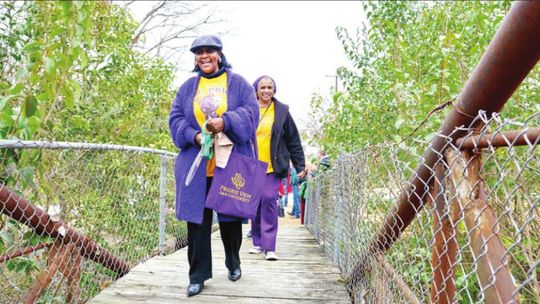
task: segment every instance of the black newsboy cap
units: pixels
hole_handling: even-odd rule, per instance
[[[221,51],[223,47],[221,39],[219,37],[212,35],[204,35],[197,37],[192,44],[190,50],[192,53],[196,53],[197,50],[202,47],[207,47],[215,49],[219,51]]]

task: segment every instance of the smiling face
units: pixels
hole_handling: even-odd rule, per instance
[[[257,91],[257,96],[261,104],[265,105],[270,103],[274,94],[274,83],[271,79],[267,78],[264,78],[259,81]]]
[[[195,61],[196,63],[203,73],[207,74],[211,74],[215,72],[219,69],[219,59],[220,55],[218,51],[214,49],[206,47],[200,47],[195,53]]]

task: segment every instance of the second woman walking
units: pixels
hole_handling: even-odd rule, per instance
[[[254,254],[265,252],[266,260],[277,260],[276,249],[276,242],[278,227],[278,209],[277,200],[280,178],[287,177],[290,160],[298,173],[298,177],[302,178],[305,174],[305,160],[299,133],[295,123],[289,111],[289,107],[275,98],[276,88],[275,80],[268,76],[260,76],[253,85],[255,89],[260,109],[259,124],[256,132],[259,160],[263,161],[268,163],[267,176],[260,205],[255,219],[252,220],[252,238],[253,246],[248,252]]]

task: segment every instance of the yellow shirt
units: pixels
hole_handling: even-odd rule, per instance
[[[259,160],[268,163],[267,173],[271,173],[274,172],[272,165],[271,158],[271,153],[270,149],[271,141],[272,130],[272,126],[274,122],[275,115],[274,106],[274,102],[271,102],[269,106],[260,108],[260,121],[256,132],[257,140],[258,156]]]
[[[220,103],[215,113],[220,116],[227,111],[227,74],[225,73],[217,77],[209,79],[207,78],[201,77],[194,99],[194,114],[201,129],[204,123],[207,119],[206,115],[201,111],[200,102],[204,98],[211,98],[215,99]],[[215,156],[207,162],[207,169],[206,167],[207,176],[213,176],[215,165]]]

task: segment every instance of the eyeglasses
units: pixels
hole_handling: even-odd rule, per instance
[[[218,51],[217,50],[210,48],[201,48],[199,49],[194,53],[198,56],[203,55],[206,53],[207,54],[213,54]]]

